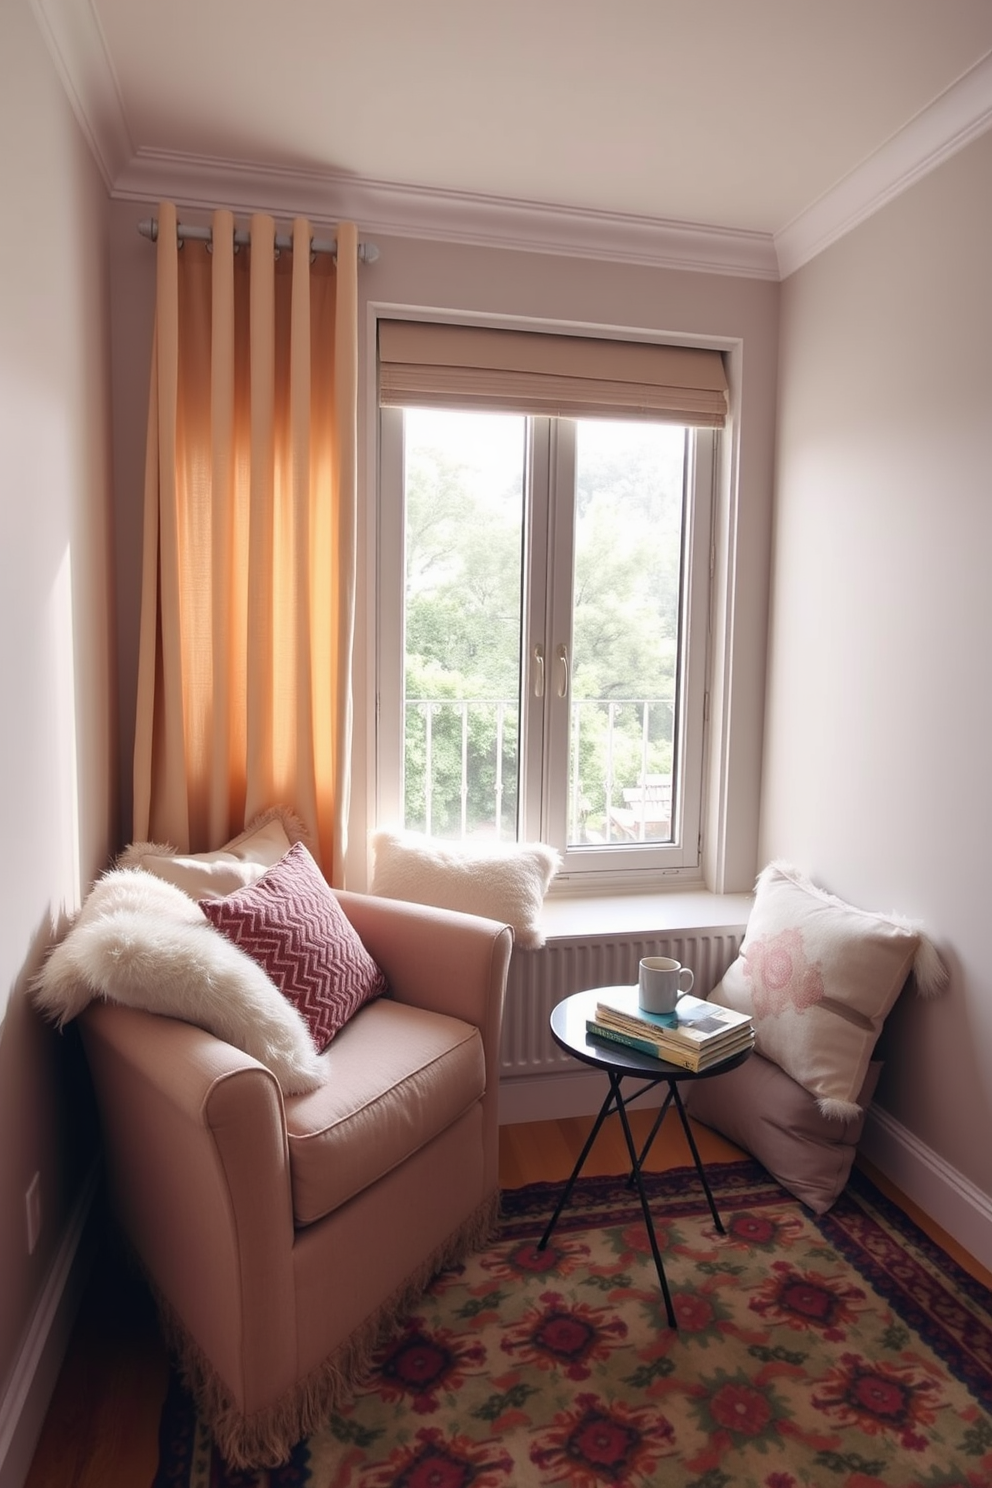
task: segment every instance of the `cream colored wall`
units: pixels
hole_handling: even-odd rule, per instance
[[[865,908],[896,910],[925,920],[952,970],[949,992],[932,1005],[904,999],[890,1020],[885,1044],[888,1060],[876,1100],[901,1126],[986,1195],[992,1195],[992,960],[989,936],[989,833],[992,828],[992,670],[987,656],[992,633],[992,296],[988,271],[992,241],[992,134],[987,133],[783,284],[773,612],[761,842],[763,858],[789,857],[830,890]]]
[[[764,679],[776,368],[778,284],[437,242],[376,237],[380,259],[360,269],[360,534],[358,634],[356,640],[356,731],[348,885],[361,889],[366,882],[367,786],[372,763],[375,551],[374,512],[375,385],[373,324],[375,307],[416,307],[480,317],[498,317],[578,328],[595,326],[707,339],[730,348],[740,418],[724,442],[739,475],[740,582],[734,598],[738,650],[725,669],[738,727],[738,746],[726,769],[735,851],[726,867],[725,889],[748,889],[754,878]],[[116,483],[121,495],[118,518],[122,758],[130,761],[138,606],[137,550],[154,274],[154,250],[136,231],[137,221],[154,213],[154,205],[116,202],[111,209]]]
[[[0,683],[3,699],[0,751],[4,825],[0,885],[0,1392],[7,1388],[94,1150],[73,1038],[61,1039],[39,1021],[25,1000],[25,988],[50,939],[53,918],[77,905],[82,891],[104,864],[116,831],[116,685],[111,666],[109,424],[104,189],[44,48],[28,0],[4,0],[0,14],[0,197],[5,207],[0,249]],[[34,1173],[41,1174],[42,1232],[33,1257],[26,1252],[25,1192]]]

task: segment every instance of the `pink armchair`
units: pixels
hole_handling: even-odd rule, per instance
[[[285,1098],[268,1068],[196,1026],[102,1001],[92,1003],[79,1019],[101,1114],[110,1189],[117,1214],[157,1293],[165,1329],[224,1456],[235,1466],[275,1465],[344,1398],[388,1324],[437,1271],[477,1245],[490,1231],[498,1203],[498,1068],[501,1013],[513,931],[491,920],[343,892],[338,899],[369,951],[386,973],[392,994],[364,1006],[320,1056],[327,1079],[314,1093]]]

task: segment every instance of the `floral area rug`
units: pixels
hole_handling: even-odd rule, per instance
[[[992,1298],[858,1174],[830,1213],[816,1219],[753,1162],[712,1165],[707,1169],[727,1235],[716,1232],[694,1169],[645,1176],[680,1328],[669,1329],[636,1193],[621,1178],[581,1178],[545,1252],[536,1247],[561,1187],[545,1183],[506,1193],[499,1241],[463,1266],[443,1273],[379,1354],[374,1372],[351,1404],[296,1450],[286,1466],[259,1474],[226,1471],[178,1383],[171,1388],[161,1427],[161,1464],[154,1488],[522,1488],[559,1484],[593,1488],[987,1488],[992,1482]]]

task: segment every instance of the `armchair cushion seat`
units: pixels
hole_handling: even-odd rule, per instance
[[[321,1058],[326,1079],[316,1091],[285,1101],[294,1220],[301,1227],[321,1219],[412,1156],[484,1096],[486,1083],[485,1054],[479,1028],[456,1018],[385,999],[369,1004],[347,1024]]]

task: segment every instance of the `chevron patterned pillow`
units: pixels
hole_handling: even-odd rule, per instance
[[[214,926],[263,967],[277,987],[296,1006],[308,1024],[316,1048],[321,1052],[359,1008],[388,989],[384,974],[366,950],[305,846],[298,842],[256,882],[225,897],[200,900],[200,907]]]

